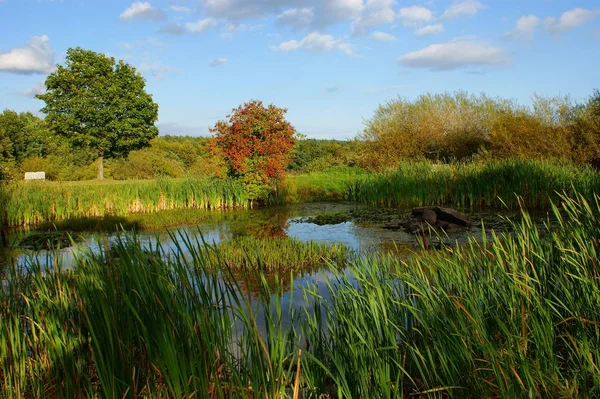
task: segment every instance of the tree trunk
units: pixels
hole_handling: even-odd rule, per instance
[[[100,149],[98,157],[98,179],[103,181],[104,177],[103,156],[103,153]]]

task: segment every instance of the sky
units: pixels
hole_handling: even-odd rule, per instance
[[[348,139],[356,136],[379,105],[399,97],[414,99],[421,94],[464,91],[514,99],[528,105],[534,94],[545,96],[570,95],[575,102],[584,102],[600,84],[600,0],[235,0],[0,0],[0,108],[38,113],[43,103],[33,97],[44,90],[44,78],[63,62],[68,47],[80,47],[100,52],[132,64],[146,78],[148,91],[159,105],[159,128],[162,134],[206,136],[209,128],[240,104],[255,99],[289,109],[287,117],[300,133],[312,138]]]

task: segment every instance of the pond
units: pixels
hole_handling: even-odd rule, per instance
[[[166,251],[176,250],[176,242],[182,235],[212,244],[239,237],[250,236],[261,238],[295,238],[302,241],[314,241],[324,243],[342,243],[352,250],[353,254],[371,253],[377,251],[391,253],[404,259],[421,248],[419,237],[399,229],[392,230],[386,227],[389,223],[408,217],[411,209],[382,208],[347,202],[320,202],[238,211],[216,212],[190,210],[183,213],[184,217],[195,222],[190,224],[180,219],[181,224],[165,229],[135,231],[142,244],[155,246],[158,241]],[[3,249],[5,262],[15,262],[23,266],[34,259],[48,269],[58,260],[63,267],[71,265],[76,252],[82,248],[93,251],[105,248],[118,239],[118,232],[83,232],[73,233],[79,241],[77,247],[68,247],[57,250],[36,250],[17,248],[16,244],[26,239],[32,232],[13,231],[8,234],[11,247]],[[289,276],[280,276],[285,293],[281,298],[284,319],[288,318],[288,311],[307,305],[301,292],[291,293],[309,287],[322,296],[327,296],[329,278],[348,275],[348,271],[336,272],[335,276],[326,269],[295,274],[293,281],[289,281]],[[450,245],[460,245],[471,237],[477,240],[481,239],[482,226],[499,231],[510,231],[508,219],[517,220],[520,216],[520,211],[480,210],[462,210],[474,224],[468,231],[449,234],[441,239]],[[245,292],[256,293],[258,283],[254,284],[243,276],[239,276],[240,286]],[[154,214],[154,218],[165,221],[174,219],[172,210]],[[541,213],[534,216],[537,222],[542,223],[545,215]]]
[[[139,230],[135,232],[141,243],[154,245],[159,240],[166,250],[173,248],[180,234],[214,244],[237,237],[250,236],[261,238],[295,238],[302,241],[314,241],[324,243],[342,243],[356,253],[379,251],[393,252],[403,257],[410,255],[419,245],[420,237],[399,229],[389,229],[389,223],[409,217],[410,209],[382,208],[348,202],[318,202],[238,211],[177,211],[178,225],[155,230]],[[516,220],[520,217],[520,212],[494,209],[476,210],[462,210],[473,221],[473,226],[466,232],[451,233],[438,238],[451,245],[464,243],[470,237],[480,239],[483,225],[487,230],[506,231],[511,229],[507,219]],[[62,265],[70,265],[73,261],[74,247],[64,247],[69,238],[62,237],[63,248],[59,250],[38,250],[18,248],[18,243],[22,243],[32,232],[12,231],[8,235],[9,247],[4,249],[5,261],[15,261],[20,264],[34,259],[49,268],[59,258]],[[117,239],[118,232],[83,232],[73,233],[80,248],[96,250]],[[175,211],[163,211],[150,216],[158,221],[157,226],[162,221],[171,220]],[[535,220],[541,223],[544,219],[545,214],[535,214]]]

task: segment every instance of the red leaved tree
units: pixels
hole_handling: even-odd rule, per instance
[[[226,120],[217,122],[214,128],[209,130],[215,135],[211,143],[211,148],[213,152],[224,160],[230,177],[240,179],[246,186],[252,198],[264,198],[276,188],[278,181],[284,177],[286,168],[289,164],[291,151],[295,142],[296,129],[283,117],[288,110],[271,105],[264,107],[261,101],[253,100],[233,110],[231,114],[226,116]]]

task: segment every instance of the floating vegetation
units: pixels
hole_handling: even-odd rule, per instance
[[[305,242],[292,238],[261,239],[248,236],[225,241],[217,245],[217,249],[211,261],[215,264],[220,265],[224,264],[231,270],[246,270],[250,269],[270,273],[307,272],[320,267],[345,264],[348,259],[349,251],[346,246],[339,244],[330,244],[318,243],[313,241]]]
[[[297,218],[296,222],[309,223],[315,224],[320,226],[329,225],[334,225],[343,223],[351,221],[350,213],[342,212],[331,214],[322,214],[310,217],[298,219]]]
[[[18,248],[27,249],[37,251],[42,250],[57,249],[70,247],[81,241],[83,237],[76,235],[72,235],[67,232],[61,231],[54,232],[36,232],[28,234],[25,238],[21,239],[16,246]]]

